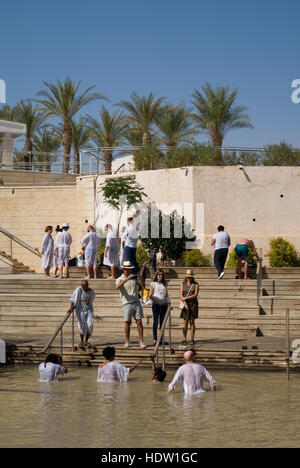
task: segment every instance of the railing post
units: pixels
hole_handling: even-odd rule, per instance
[[[75,347],[74,338],[74,309],[72,312],[72,350],[73,352]]]
[[[61,328],[60,335],[60,353],[62,359],[63,356],[63,328]]]
[[[286,309],[286,354],[287,372],[287,377],[289,380],[290,376],[290,310],[288,309]]]

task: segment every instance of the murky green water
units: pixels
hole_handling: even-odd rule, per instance
[[[220,447],[300,447],[300,374],[292,375],[289,383],[284,373],[211,372],[218,382],[218,391],[185,398],[179,387],[172,395],[167,395],[167,386],[175,370],[168,371],[167,383],[155,384],[151,381],[151,372],[139,368],[131,375],[129,383],[111,384],[96,384],[97,368],[74,368],[56,384],[39,383],[38,369],[34,367],[15,367],[0,367],[0,447],[108,447],[112,448],[145,447],[167,448]]]

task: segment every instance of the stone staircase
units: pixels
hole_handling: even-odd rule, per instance
[[[0,250],[0,275],[2,269],[2,274],[12,273],[13,274],[20,274],[35,273],[35,271],[28,266],[23,264],[23,263],[14,258],[9,255],[4,251]]]

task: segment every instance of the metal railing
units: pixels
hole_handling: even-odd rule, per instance
[[[12,258],[13,258],[13,242],[24,248],[40,258],[41,258],[41,255],[38,249],[31,246],[13,234],[4,229],[5,228],[0,227],[0,233],[3,237],[3,239],[0,238],[0,249]]]
[[[70,316],[72,315],[72,351],[76,350],[75,349],[74,328],[74,309],[71,311],[69,310],[64,318],[59,325],[47,344],[45,346],[42,351],[41,351],[35,354],[40,355],[45,353],[49,353],[52,344],[58,335],[60,334],[60,354],[62,358],[63,356],[63,329]]]
[[[260,253],[259,258],[257,264],[257,269],[256,273],[257,281],[257,305],[260,306],[260,299],[262,295],[262,249],[259,249]]]
[[[159,334],[157,342],[154,348],[152,356],[155,357],[156,366],[158,366],[158,352],[160,344],[161,342],[162,344],[162,368],[164,371],[165,367],[165,330],[168,325],[169,333],[169,355],[173,354],[172,353],[172,342],[171,329],[172,331],[171,324],[171,312],[174,308],[169,304],[168,308],[165,315]]]

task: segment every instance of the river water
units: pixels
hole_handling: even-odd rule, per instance
[[[167,395],[167,387],[175,371],[169,369],[166,383],[154,384],[151,379],[151,370],[136,369],[127,383],[104,384],[96,383],[97,368],[74,368],[56,384],[39,382],[37,366],[1,366],[0,371],[0,447],[74,447],[119,448],[139,447],[154,448],[237,447],[300,447],[300,374],[293,374],[288,382],[284,373],[224,372],[211,372],[217,381],[217,392],[208,391],[200,395],[185,397],[179,386],[172,395]]]

